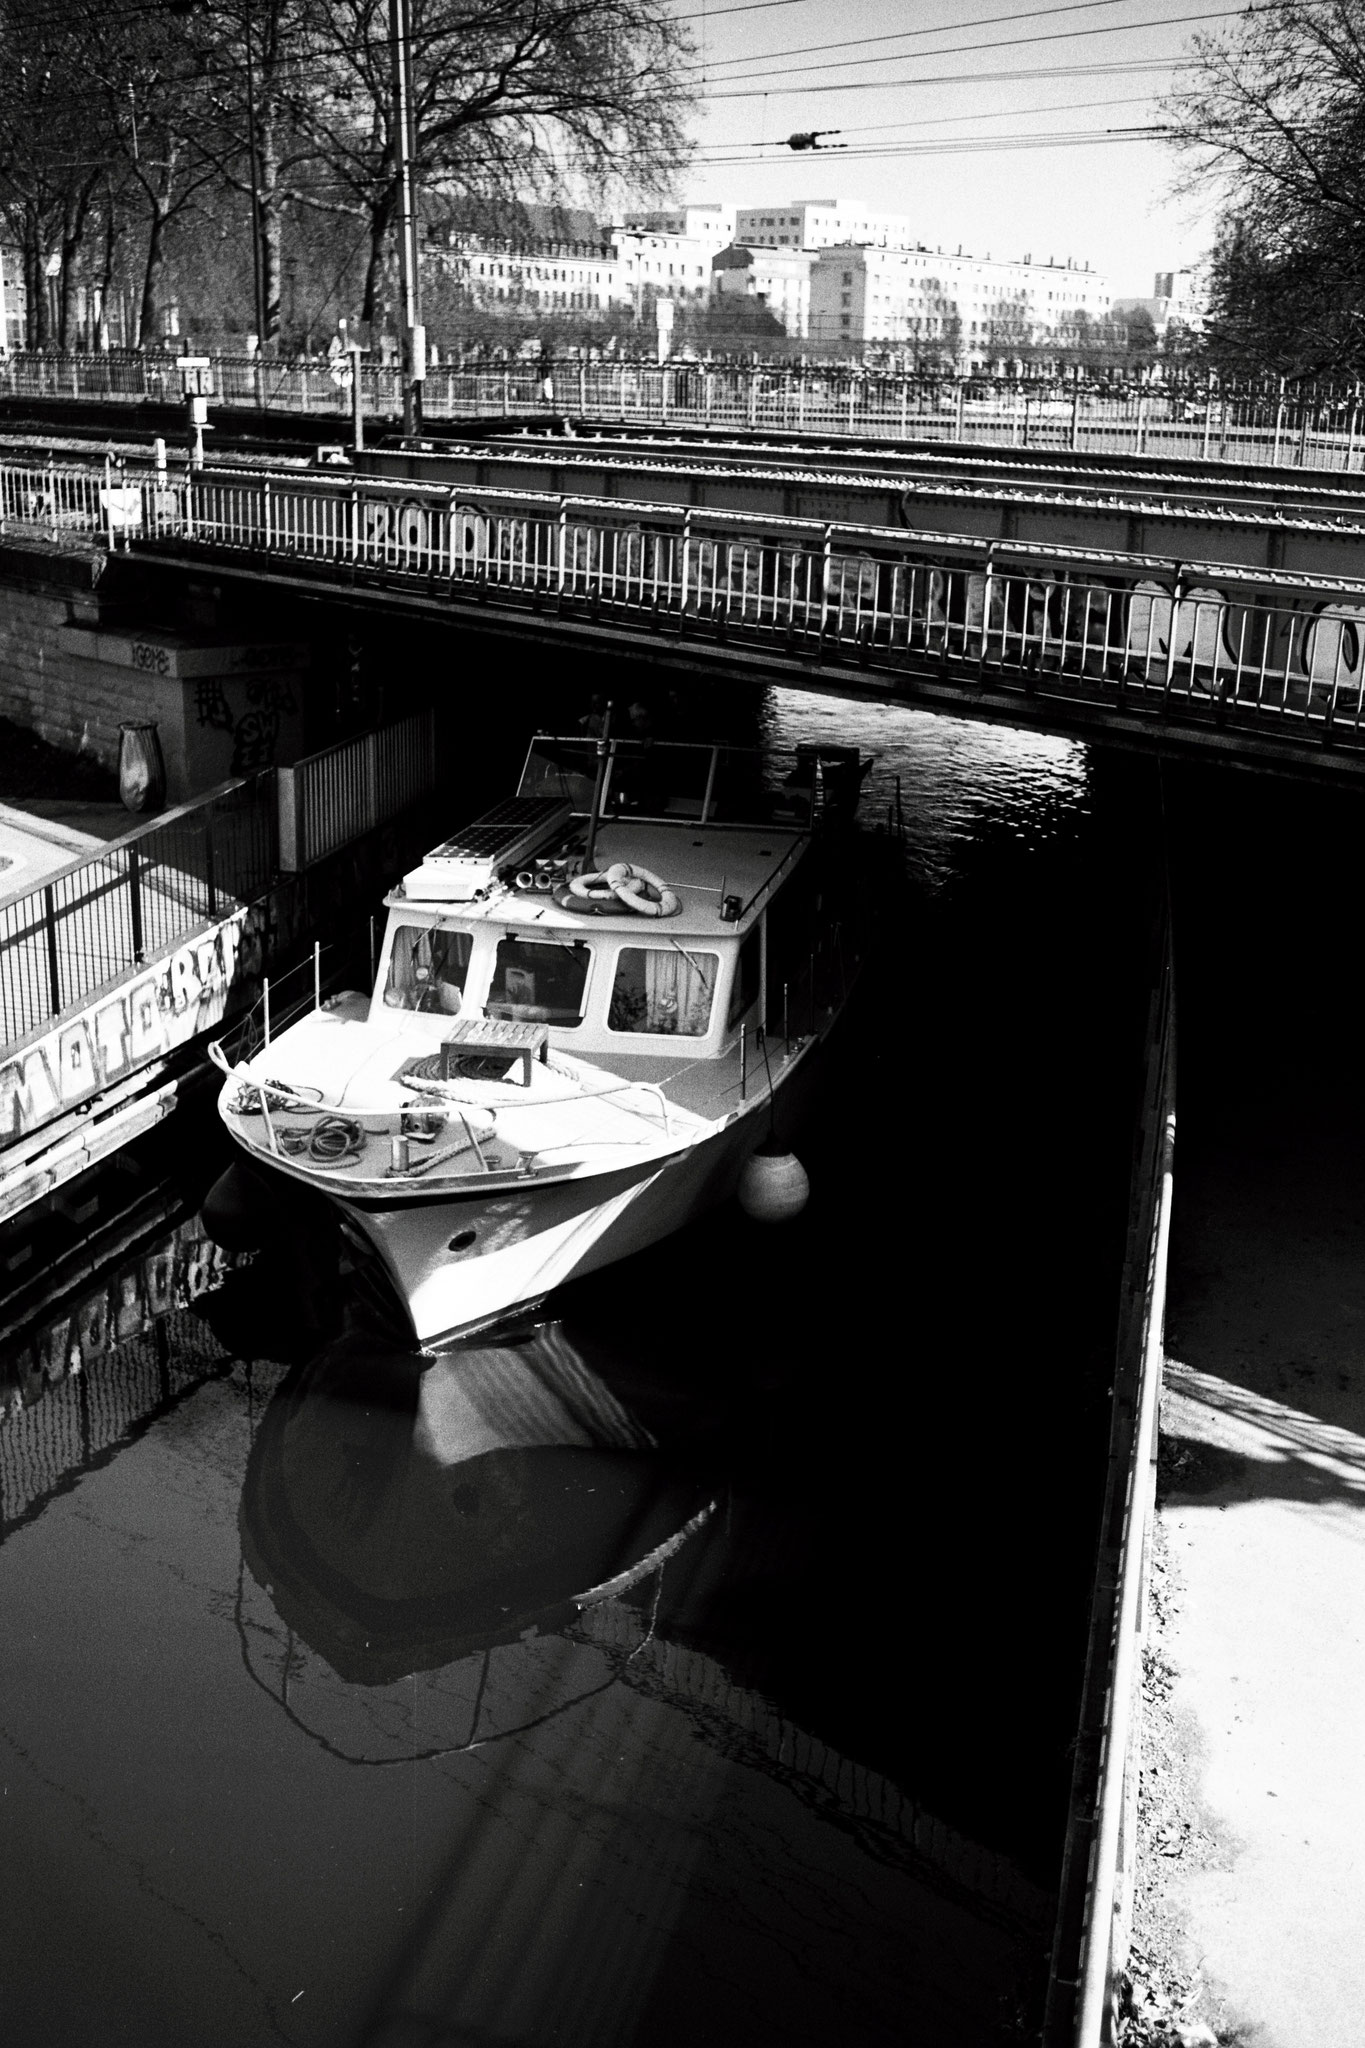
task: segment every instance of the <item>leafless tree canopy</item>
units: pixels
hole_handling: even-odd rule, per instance
[[[1365,0],[1276,0],[1246,13],[1226,34],[1195,38],[1195,61],[1165,108],[1183,161],[1179,190],[1216,192],[1221,202],[1218,241],[1212,262],[1210,351],[1231,367],[1303,375],[1359,369],[1365,361]]]
[[[140,267],[141,340],[153,338],[167,230],[185,215],[256,212],[267,343],[279,334],[286,241],[329,232],[365,254],[364,319],[376,317],[391,246],[397,190],[388,0],[45,0],[0,0],[0,215],[26,266],[33,343],[66,338],[50,334],[44,273],[59,266],[58,306],[68,307],[74,277],[106,281],[123,249]],[[691,152],[686,125],[694,102],[691,42],[659,0],[412,0],[415,163],[425,206],[433,219],[464,197],[595,200],[671,191]]]

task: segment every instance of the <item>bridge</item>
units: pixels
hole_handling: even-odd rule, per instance
[[[417,482],[341,473],[237,467],[118,476],[109,464],[0,465],[0,505],[8,531],[99,546],[170,574],[212,570],[216,578],[401,610],[525,643],[595,648],[647,659],[653,668],[725,675],[914,705],[969,718],[1354,781],[1365,771],[1365,574],[1325,573],[1116,549],[702,508],[663,501]],[[1342,558],[1365,564],[1351,535],[1337,534]]]

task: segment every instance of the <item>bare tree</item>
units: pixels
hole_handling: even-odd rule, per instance
[[[81,44],[67,19],[35,0],[7,0],[0,12],[0,65],[7,81],[0,102],[0,212],[21,255],[26,291],[28,346],[67,345],[76,263],[109,151],[109,138],[98,117],[91,119],[81,61]],[[48,290],[55,276],[56,295]]]
[[[684,124],[695,97],[689,66],[691,42],[657,0],[412,0],[415,169],[423,184],[445,195],[499,193],[561,199],[575,191],[600,197],[625,184],[648,193],[668,190],[691,153]],[[397,208],[397,166],[391,109],[391,63],[387,0],[301,0],[316,66],[314,91],[298,108],[300,126],[315,142],[327,174],[309,204],[347,204],[368,227],[369,247],[363,318],[376,320],[387,242]]]
[[[1361,317],[1365,310],[1365,0],[1275,0],[1275,4],[1246,13],[1227,34],[1194,38],[1194,62],[1165,108],[1184,165],[1176,189],[1182,193],[1215,193],[1221,202],[1218,239],[1211,266],[1210,354],[1249,368],[1277,368],[1301,374],[1361,364]]]

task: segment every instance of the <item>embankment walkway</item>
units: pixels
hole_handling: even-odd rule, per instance
[[[1174,1736],[1197,1790],[1179,1820],[1181,1839],[1145,1843],[1148,1882],[1157,1877],[1199,1988],[1191,2009],[1225,2041],[1251,2048],[1358,2048],[1365,2035],[1365,1226],[1365,1123],[1323,1102],[1319,1113],[1251,1112],[1239,1128],[1184,1148],[1175,1211],[1160,1486],[1174,1600],[1161,1648],[1174,1669]]]

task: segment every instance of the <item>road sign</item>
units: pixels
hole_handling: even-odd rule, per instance
[[[176,368],[181,372],[183,396],[209,398],[214,395],[214,380],[211,359],[207,357],[183,357],[176,360]]]

